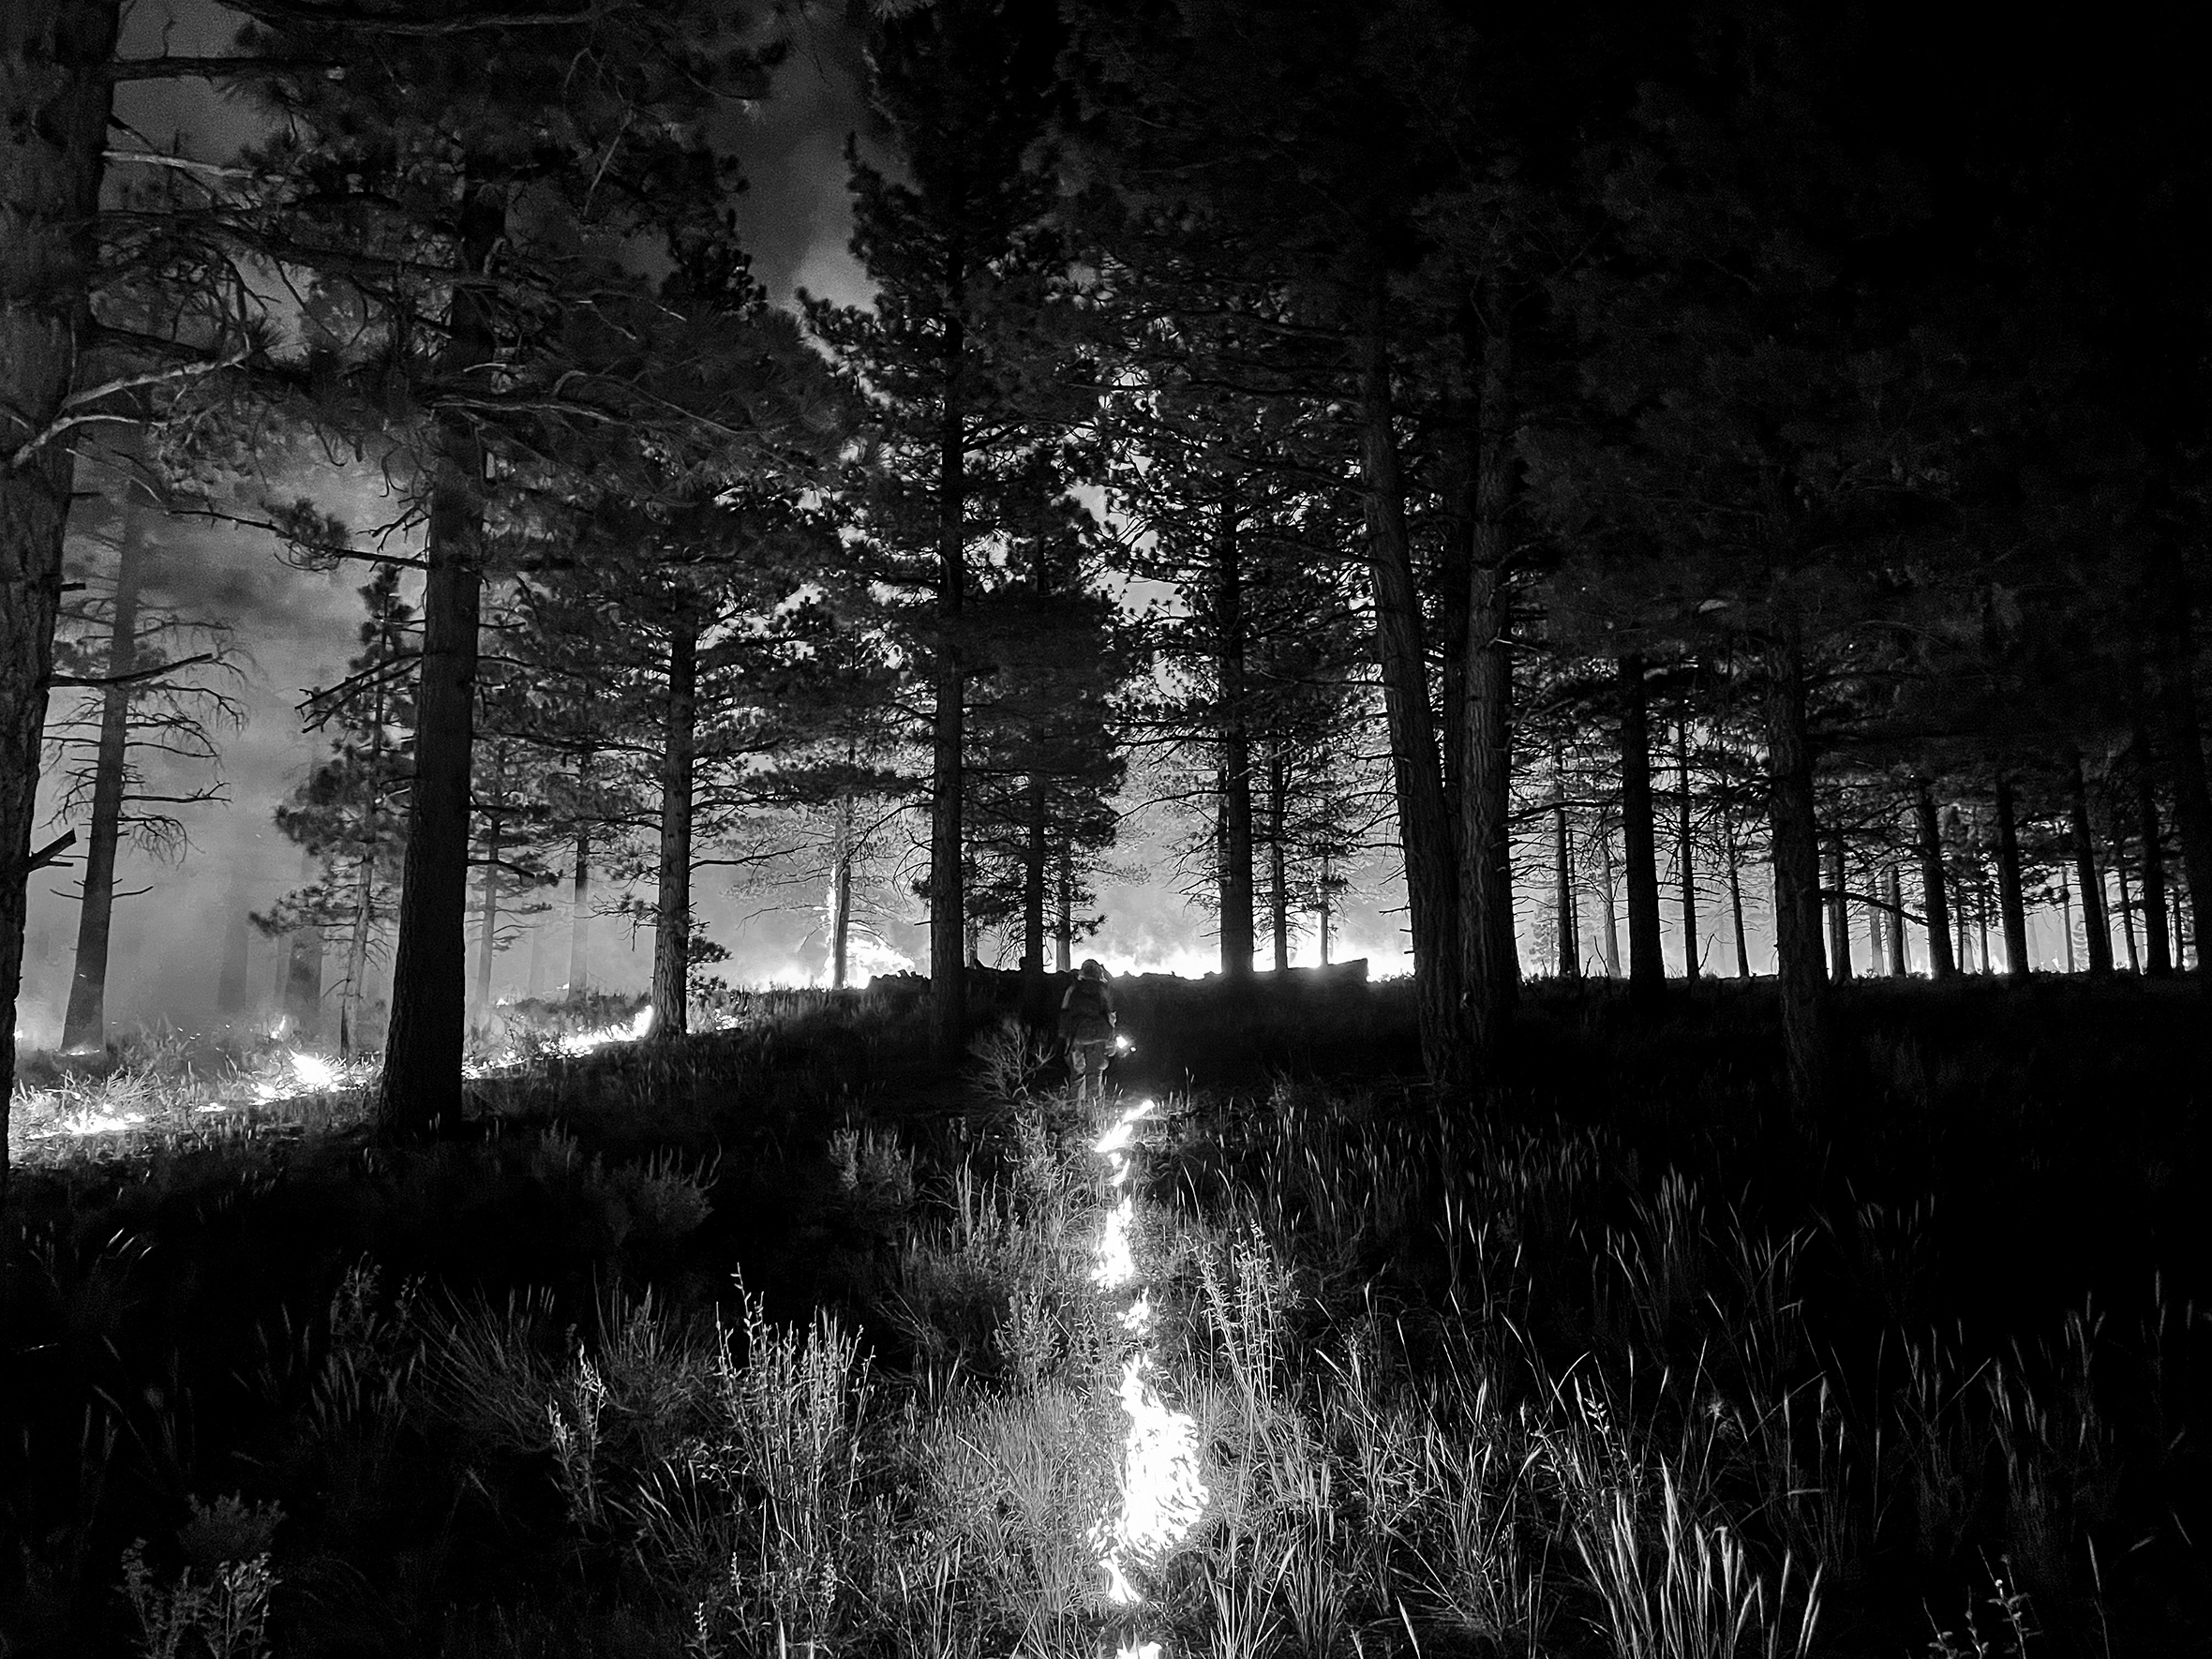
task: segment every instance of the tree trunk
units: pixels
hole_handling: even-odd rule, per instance
[[[2080,752],[2069,744],[2067,754],[2071,844],[2077,886],[2080,893],[2085,941],[2090,975],[2098,977],[2109,976],[2114,966],[2109,929],[2104,912],[2102,877],[2096,865],[2094,831],[2089,814],[2085,778]]]
[[[1023,1004],[1029,1019],[1041,1023],[1047,1015],[1049,999],[1044,976],[1044,954],[1046,925],[1046,894],[1050,856],[1048,843],[1047,785],[1043,774],[1032,772],[1026,780],[1026,818],[1023,874],[1023,948],[1021,961]]]
[[[485,452],[474,423],[456,414],[440,417],[426,528],[422,651],[417,692],[415,755],[384,1060],[376,1110],[378,1131],[387,1139],[425,1135],[460,1118],[463,1106],[462,1057],[466,1040],[466,915],[478,624],[483,583]],[[449,340],[441,355],[441,376],[450,383],[491,361],[495,336],[482,301],[461,288],[451,298]],[[463,196],[460,264],[484,270],[504,232],[504,207],[486,193]]]
[[[1829,874],[1828,909],[1830,949],[1830,969],[1832,979],[1840,983],[1853,979],[1853,965],[1845,888],[1846,876],[1845,854],[1842,835],[1840,831],[1831,837],[1828,857]]]
[[[1557,972],[1563,980],[1580,978],[1580,943],[1572,872],[1571,844],[1561,743],[1553,741],[1554,800],[1553,809],[1555,883],[1554,905],[1557,927]]]
[[[2165,758],[2182,860],[2188,902],[2189,934],[2199,943],[2197,967],[2204,967],[2201,945],[2212,906],[2212,791],[2208,789],[2194,679],[2191,599],[2179,545],[2162,534],[2150,539],[2150,590],[2160,616],[2154,627],[2160,659],[2160,700],[2163,717]],[[2212,989],[2212,975],[2205,976],[2206,989]]]
[[[687,607],[671,619],[665,740],[661,782],[660,838],[652,977],[652,1037],[659,1040],[676,1039],[688,1032],[688,985],[691,925],[690,886],[695,775],[698,625]]]
[[[964,671],[960,636],[965,581],[965,480],[964,266],[957,249],[949,257],[943,368],[943,403],[937,458],[937,581],[929,901],[933,1053],[940,1065],[957,1062],[965,1045],[967,973],[962,950],[965,929],[964,853]]]
[[[2128,837],[2124,816],[2116,798],[2108,796],[2115,872],[2122,932],[2130,973],[2141,975],[2144,963],[2138,949],[2135,904],[2130,892]]]
[[[1677,753],[1679,789],[1677,836],[1685,979],[1696,980],[1699,967],[1699,945],[1696,878],[1692,838],[1693,802],[1690,779],[1687,714],[1678,720]]]
[[[1923,777],[1915,780],[1915,807],[1918,853],[1921,870],[1931,979],[1943,979],[1952,977],[1956,969],[1950,935],[1950,918],[1946,888],[1940,826],[1931,781]]]
[[[2138,834],[2142,847],[2142,904],[2146,948],[2145,973],[2160,979],[2171,974],[2174,965],[2167,915],[2167,887],[2161,829],[2147,731],[2139,726],[2135,738]]]
[[[1290,902],[1287,861],[1288,764],[1284,740],[1278,735],[1269,745],[1268,789],[1270,825],[1269,850],[1270,919],[1275,970],[1286,974],[1290,964]]]
[[[224,907],[224,943],[217,998],[217,1014],[225,1024],[233,1024],[247,1010],[249,941],[248,904],[241,886],[234,877],[226,897]]]
[[[97,252],[95,231],[112,102],[109,73],[122,11],[114,0],[7,0],[7,21],[0,30],[0,1013],[12,1032],[21,983],[37,785],[67,513],[75,480],[73,444],[53,429],[73,389]],[[0,1044],[0,1212],[5,1210],[8,1187],[7,1119],[13,1094],[14,1043]]]
[[[1616,663],[1616,682],[1620,717],[1621,800],[1629,939],[1629,977],[1632,1000],[1651,1007],[1664,994],[1666,972],[1663,956],[1644,664],[1640,655],[1627,654]]]
[[[1617,918],[1618,903],[1616,874],[1611,844],[1611,831],[1602,828],[1597,839],[1605,903],[1603,944],[1607,978],[1616,979],[1621,977],[1621,950]]]
[[[489,801],[486,804],[486,853],[481,892],[481,934],[474,985],[471,1000],[471,1017],[477,1020],[487,1016],[491,1007],[493,969],[497,948],[501,893],[500,874],[503,844],[505,746],[502,742],[494,746]]]
[[[1882,918],[1878,909],[1870,906],[1867,911],[1869,953],[1868,965],[1868,977],[1880,977],[1884,971]]]
[[[1819,855],[1801,642],[1793,630],[1770,646],[1764,712],[1769,770],[1771,835],[1775,880],[1777,973],[1789,1096],[1801,1121],[1816,1121],[1827,1089],[1829,1037],[1821,930]]]
[[[1063,850],[1059,861],[1055,913],[1055,971],[1064,976],[1072,968],[1072,942],[1074,928],[1074,881],[1072,870],[1072,848]]]
[[[1248,980],[1254,969],[1253,807],[1251,746],[1248,724],[1247,650],[1237,497],[1233,481],[1224,486],[1215,541],[1214,615],[1221,747],[1221,859],[1218,876],[1220,968],[1226,980]]]
[[[311,925],[295,931],[290,937],[285,967],[284,1009],[291,1023],[292,1034],[301,1040],[311,1040],[320,1035],[323,962],[326,945],[320,927]],[[303,849],[301,866],[303,885],[313,881],[321,872],[315,855]]]
[[[1432,725],[1420,601],[1412,565],[1391,381],[1385,286],[1379,272],[1372,282],[1368,314],[1358,335],[1362,480],[1378,648],[1407,881],[1414,959],[1414,992],[1424,1066],[1432,1079],[1452,1080],[1466,1074],[1461,1022],[1462,930],[1451,827],[1445,815],[1438,750]],[[1474,758],[1495,762],[1485,744],[1470,743]],[[1472,796],[1483,786],[1472,770],[1465,785]],[[1476,1047],[1495,1032],[1478,1030]]]
[[[1324,852],[1322,861],[1322,871],[1317,894],[1317,909],[1320,964],[1325,968],[1331,963],[1331,930],[1332,911],[1331,859]]]
[[[126,786],[133,687],[111,682],[101,690],[101,710],[72,984],[64,1024],[63,1047],[67,1054],[96,1054],[104,1048],[104,1002],[110,950],[115,870]],[[112,681],[135,671],[139,606],[145,543],[142,512],[135,504],[124,508],[110,638],[102,673]]]
[[[354,911],[350,933],[340,1014],[339,1042],[341,1057],[351,1058],[360,1040],[361,1015],[366,1000],[366,978],[373,920],[375,864],[383,802],[381,797],[381,753],[387,712],[387,680],[378,676],[372,709],[371,746],[366,775],[371,793],[362,803],[354,830],[359,844]]]
[[[2074,944],[2073,911],[2071,891],[2067,875],[2061,872],[2060,899],[2064,942],[2064,959],[2066,975],[2072,976],[2076,971],[2077,966]]]
[[[589,988],[588,956],[589,952],[591,838],[589,822],[580,821],[576,827],[571,897],[571,934],[566,994],[571,1000],[584,995]]]
[[[1475,1065],[1486,1065],[1517,1001],[1520,973],[1516,935],[1510,841],[1512,703],[1511,617],[1508,587],[1509,525],[1517,472],[1511,439],[1511,344],[1502,334],[1479,339],[1480,367],[1472,433],[1462,450],[1468,460],[1457,517],[1466,526],[1464,609],[1460,612],[1463,702],[1459,725],[1449,740],[1457,750],[1460,788],[1457,831],[1458,926],[1464,994]]]
[[[845,989],[849,976],[849,949],[855,830],[855,801],[848,792],[838,798],[832,842],[832,865],[830,893],[830,986],[834,990]]]
[[[1906,945],[1902,896],[1902,878],[1896,864],[1890,861],[1885,872],[1890,972],[1892,977],[1906,978],[1910,972]]]
[[[1743,909],[1737,842],[1735,833],[1733,802],[1728,802],[1723,813],[1722,821],[1727,867],[1727,875],[1738,979],[1747,980],[1752,977]]]
[[[1995,779],[1995,806],[1998,839],[1998,887],[2001,930],[2007,953],[2009,977],[2025,982],[2032,973],[2027,939],[2021,863],[2013,794],[2009,775],[1999,770]]]
[[[340,1005],[339,1047],[341,1057],[351,1057],[360,1039],[360,1018],[363,1005],[373,903],[373,850],[364,850],[357,866],[354,911],[349,935],[344,981]]]

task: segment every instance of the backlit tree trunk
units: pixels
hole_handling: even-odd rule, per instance
[[[135,670],[139,602],[145,546],[142,510],[132,504],[124,510],[110,637],[103,673],[111,681],[103,690],[73,978],[64,1024],[63,1049],[71,1054],[94,1054],[104,1048],[104,1002],[109,963],[116,859],[120,841],[128,747],[132,687],[112,682]]]
[[[1666,972],[1663,956],[1644,664],[1639,654],[1621,656],[1615,667],[1620,723],[1621,798],[1629,944],[1629,978],[1632,998],[1649,1006],[1664,994]]]
[[[2168,898],[2162,836],[2147,732],[2139,727],[2134,744],[2138,763],[2134,766],[2139,838],[2142,848],[2142,906],[2145,936],[2145,972],[2152,977],[2165,977],[2173,971],[2173,959],[2167,915]]]
[[[1064,975],[1071,971],[1074,925],[1074,884],[1071,849],[1064,849],[1060,855],[1056,893],[1054,934],[1055,947],[1055,972]]]
[[[1431,718],[1421,606],[1411,560],[1387,341],[1385,291],[1378,273],[1358,340],[1362,481],[1368,533],[1368,554],[1400,835],[1405,861],[1414,959],[1414,991],[1424,1066],[1432,1079],[1453,1079],[1465,1072],[1460,1011],[1462,975],[1458,880]],[[1480,786],[1471,771],[1466,785],[1472,795]],[[1477,1031],[1477,1047],[1494,1032]]]
[[[360,1019],[365,1001],[365,983],[373,902],[373,852],[365,848],[357,863],[354,911],[349,936],[344,986],[340,1007],[339,1047],[341,1055],[350,1058],[360,1040]]]
[[[571,998],[582,996],[589,988],[588,960],[590,927],[591,835],[589,821],[579,821],[576,828],[572,877],[570,949],[566,994]]]
[[[673,1040],[688,1031],[688,984],[691,922],[690,885],[696,725],[697,625],[688,609],[680,608],[670,622],[661,797],[659,859],[652,979],[653,1039]]]
[[[1218,882],[1219,940],[1222,974],[1229,980],[1248,979],[1254,965],[1253,808],[1251,749],[1248,727],[1245,626],[1236,492],[1233,484],[1223,490],[1215,541],[1214,617],[1220,710],[1221,765],[1221,854]]]
[[[350,1058],[359,1043],[361,1016],[366,1004],[366,980],[374,909],[374,881],[377,842],[381,827],[381,756],[387,715],[388,682],[381,674],[376,680],[372,709],[370,750],[366,774],[370,792],[361,806],[355,830],[359,840],[354,910],[349,939],[344,989],[340,1010],[339,1044],[341,1055]]]
[[[2024,981],[2033,972],[2028,950],[2018,833],[2012,789],[2009,776],[2000,770],[1995,778],[1995,806],[1998,838],[1998,886],[2001,930],[2007,954],[2009,977]]]
[[[1603,940],[1606,973],[1608,979],[1619,979],[1621,975],[1621,954],[1618,921],[1618,886],[1609,830],[1602,830],[1597,838],[1601,865],[1601,878],[1605,901]]]
[[[1677,721],[1678,800],[1677,844],[1685,979],[1696,980],[1699,968],[1699,945],[1696,875],[1692,832],[1693,804],[1690,775],[1687,716]]]
[[[1891,862],[1885,874],[1888,932],[1887,938],[1891,976],[1900,978],[1907,977],[1909,970],[1902,897],[1902,878],[1895,863]]]
[[[2164,755],[2181,851],[2190,937],[2198,943],[2196,964],[2203,969],[2202,941],[2212,914],[2212,790],[2208,788],[2193,670],[2190,597],[2179,546],[2167,536],[2156,536],[2151,540],[2151,590],[2163,625],[2156,627],[2160,668],[2160,700],[2164,725]],[[2212,975],[2205,976],[2206,989],[2212,989]]]
[[[965,586],[965,480],[966,437],[963,398],[964,335],[961,314],[965,273],[957,249],[949,258],[943,356],[943,396],[937,457],[937,636],[934,644],[931,835],[929,898],[933,1050],[939,1062],[956,1061],[965,1045],[967,978],[963,948],[965,927],[964,864],[964,670],[959,635]]]
[[[1846,869],[1843,841],[1840,832],[1831,838],[1828,858],[1829,871],[1827,903],[1829,924],[1831,976],[1837,983],[1847,981],[1854,976],[1847,908],[1845,893]]]
[[[1770,645],[1764,713],[1768,755],[1770,823],[1775,887],[1777,971],[1786,1071],[1791,1103],[1802,1119],[1815,1119],[1826,1095],[1828,1069],[1827,997],[1822,949],[1818,835],[1806,710],[1806,685],[1801,644],[1793,630]]]
[[[305,1041],[319,1037],[325,943],[321,927],[310,925],[289,934],[289,945],[285,956],[283,1006],[294,1038]],[[303,849],[301,859],[302,885],[311,884],[321,873],[314,854]]]
[[[856,807],[850,793],[839,797],[831,889],[831,988],[843,990],[847,985],[851,919]]]
[[[1915,779],[1914,811],[1932,979],[1946,979],[1957,972],[1950,934],[1950,916],[1946,886],[1940,824],[1930,779]]]
[[[1554,902],[1557,923],[1557,972],[1562,979],[1578,979],[1580,966],[1578,924],[1573,882],[1570,833],[1561,745],[1555,740],[1553,747]]]
[[[2130,892],[2129,847],[2125,821],[2116,798],[2107,799],[2110,809],[2114,866],[2121,927],[2130,971],[2136,974],[2142,974],[2143,964],[2138,946],[2134,902]]]
[[[1269,745],[1268,791],[1270,826],[1269,855],[1270,919],[1275,971],[1286,973],[1290,965],[1290,900],[1287,874],[1288,766],[1284,740],[1278,736]]]
[[[1044,978],[1044,952],[1046,927],[1046,894],[1050,856],[1048,842],[1047,784],[1043,774],[1032,772],[1026,780],[1025,830],[1023,874],[1023,944],[1021,964],[1024,1007],[1032,1020],[1042,1021],[1046,1016],[1048,1000]]]
[[[112,0],[8,0],[0,12],[0,1016],[12,1032],[21,983],[37,793],[67,513],[75,478],[72,444],[55,431],[75,381],[96,250],[94,232],[112,104],[108,67],[115,47],[121,8]],[[0,1208],[6,1204],[8,1174],[7,1130],[14,1080],[14,1044],[0,1042]]]
[[[1746,979],[1752,977],[1742,902],[1739,855],[1734,824],[1734,810],[1731,802],[1722,815],[1729,894],[1738,979]]]
[[[1494,333],[1481,339],[1481,366],[1462,517],[1467,527],[1466,597],[1462,633],[1464,706],[1459,731],[1448,740],[1457,746],[1460,796],[1457,834],[1457,899],[1464,994],[1476,1065],[1485,1064],[1518,1000],[1519,976],[1511,869],[1510,808],[1512,711],[1511,611],[1507,586],[1508,522],[1517,476],[1511,439],[1511,351],[1509,339]]]
[[[491,1007],[494,961],[498,946],[501,890],[501,862],[503,847],[505,745],[494,744],[490,797],[486,808],[486,851],[481,893],[481,931],[471,1009],[473,1018],[487,1017]]]
[[[466,921],[474,704],[483,571],[486,454],[473,421],[449,414],[439,420],[426,534],[422,649],[416,702],[416,742],[386,1044],[376,1113],[379,1132],[389,1139],[419,1136],[458,1120],[463,1109],[462,1059],[467,1028]],[[456,289],[450,305],[450,334],[441,366],[449,380],[464,377],[492,359],[494,334],[478,298]],[[474,272],[487,268],[505,227],[502,204],[465,184],[458,264]]]
[[[2094,976],[2107,976],[2114,970],[2111,939],[2104,910],[2102,878],[2096,862],[2094,831],[2089,813],[2085,779],[2081,755],[2070,746],[2067,755],[2070,834],[2076,885],[2080,893],[2084,934],[2089,972]]]
[[[234,1022],[246,1009],[247,994],[249,940],[248,904],[239,882],[233,877],[224,904],[224,942],[217,1001],[217,1016],[227,1023]]]

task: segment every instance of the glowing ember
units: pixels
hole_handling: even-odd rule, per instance
[[[633,1040],[640,1040],[650,1035],[654,1023],[654,1009],[650,1003],[637,1012],[631,1024],[629,1034]]]

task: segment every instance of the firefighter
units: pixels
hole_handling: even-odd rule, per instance
[[[1118,1017],[1101,963],[1088,958],[1081,965],[1079,977],[1064,995],[1059,1013],[1059,1034],[1069,1045],[1070,1062],[1078,1103],[1102,1099],[1107,1058],[1115,1038]]]

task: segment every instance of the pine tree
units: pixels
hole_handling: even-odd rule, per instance
[[[55,686],[89,688],[89,695],[50,721],[49,741],[63,785],[53,810],[56,821],[84,814],[87,823],[76,962],[62,1038],[67,1052],[97,1053],[105,1041],[105,1007],[117,854],[126,843],[173,864],[188,848],[187,827],[178,814],[189,806],[227,800],[215,733],[243,725],[244,708],[234,691],[243,675],[228,625],[187,614],[164,600],[163,521],[151,508],[137,501],[135,481],[123,483],[121,503],[107,508],[104,524],[81,510],[75,522],[84,542],[112,541],[115,564],[97,590],[66,600],[56,648]]]
[[[1079,293],[1050,217],[1056,186],[1028,163],[1051,113],[1059,30],[1052,9],[1016,0],[951,0],[881,19],[868,39],[871,90],[913,182],[894,182],[852,156],[856,254],[879,291],[872,311],[807,301],[809,322],[867,396],[875,459],[863,518],[876,575],[910,595],[909,632],[918,670],[928,677],[932,753],[929,910],[934,1045],[942,1058],[957,1057],[966,1043],[964,954],[968,807],[965,773],[967,686],[980,665],[966,613],[984,577],[979,568],[997,477],[1081,415],[1086,405],[1079,375],[1069,384]]]
[[[411,775],[414,716],[412,680],[419,627],[413,607],[399,596],[400,569],[387,564],[358,590],[367,613],[357,633],[362,650],[349,661],[346,679],[310,694],[306,706],[310,730],[331,732],[329,755],[276,813],[276,827],[313,859],[313,879],[255,919],[265,934],[343,945],[337,1033],[340,1054],[352,1054],[367,1044],[368,972],[396,919],[406,843],[405,801]]]

